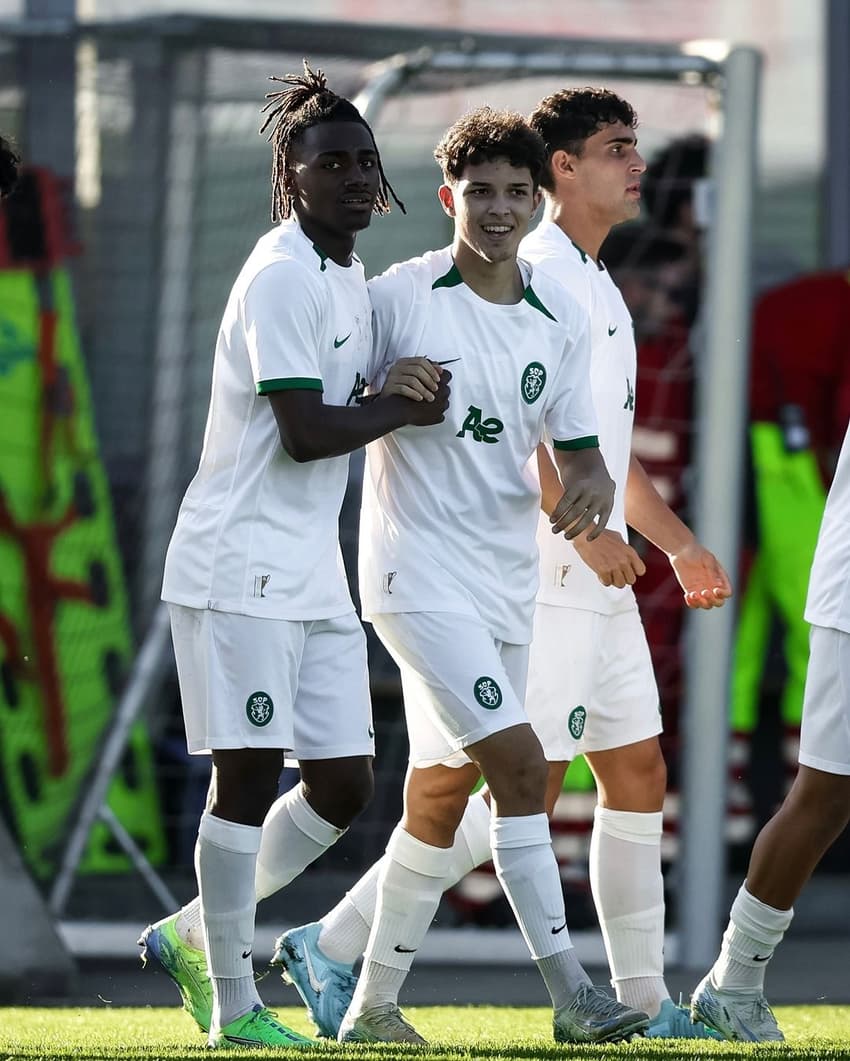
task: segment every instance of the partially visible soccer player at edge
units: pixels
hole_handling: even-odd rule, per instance
[[[850,822],[850,430],[848,426],[826,504],[811,571],[804,618],[811,624],[809,662],[804,692],[798,774],[781,807],[756,838],[745,880],[733,903],[719,956],[692,996],[693,1017],[708,1023],[730,1040],[783,1041],[783,1035],[764,996],[764,978],[769,961],[792,921],[793,906],[820,860]]]
[[[396,266],[369,284],[377,352],[391,362],[401,354],[416,354],[424,392],[438,381],[430,362],[453,361],[453,405],[444,424],[419,438],[404,428],[369,447],[360,534],[360,588],[364,612],[400,667],[410,746],[404,817],[390,838],[378,877],[374,920],[361,975],[341,1026],[325,1028],[343,1041],[424,1041],[398,1009],[398,994],[450,876],[454,881],[474,865],[457,830],[479,773],[488,781],[493,811],[481,804],[479,849],[492,850],[499,879],[552,999],[554,1036],[559,1041],[617,1041],[645,1029],[649,1018],[594,987],[578,961],[568,932],[561,885],[545,811],[546,761],[523,707],[537,580],[536,531],[540,492],[527,467],[545,433],[554,440],[554,458],[562,484],[549,532],[580,534],[599,516],[591,537],[603,530],[613,502],[613,487],[599,452],[590,390],[588,316],[566,290],[516,257],[518,245],[540,200],[539,182],[546,160],[546,145],[518,114],[482,108],[461,118],[445,133],[434,154],[444,173],[438,199],[455,226],[453,245]],[[303,954],[302,973],[315,990],[326,976]],[[293,970],[291,937],[284,936],[274,960]]]
[[[12,192],[18,180],[20,164],[20,157],[15,149],[7,139],[0,135],[0,200]]]
[[[236,280],[224,313],[216,347],[210,407],[199,469],[184,497],[166,559],[162,598],[168,601],[189,752],[212,755],[212,778],[194,855],[200,898],[144,931],[140,943],[174,979],[190,1012],[209,1035],[209,1045],[301,1046],[312,1042],[278,1023],[256,993],[252,957],[256,902],[290,882],[340,837],[371,797],[373,743],[364,634],[353,608],[339,552],[338,523],[351,451],[397,427],[440,423],[448,406],[448,372],[428,403],[393,394],[393,373],[377,401],[364,401],[365,381],[371,377],[371,313],[362,265],[354,254],[355,235],[389,207],[389,188],[370,127],[350,102],[329,90],[324,76],[305,65],[304,74],[277,78],[285,87],[268,96],[266,128],[271,126],[273,219],[282,222],[259,240]],[[285,749],[300,762],[301,784],[277,798]]]
[[[660,852],[666,772],[658,737],[661,727],[657,688],[632,586],[644,566],[626,540],[628,523],[666,552],[689,607],[710,608],[722,605],[732,590],[723,568],[664,503],[631,452],[636,356],[631,320],[621,296],[599,259],[599,250],[611,227],[638,215],[643,161],[636,147],[636,117],[629,103],[606,90],[584,89],[558,93],[540,102],[529,120],[548,146],[549,164],[542,177],[547,211],[540,226],[520,244],[521,257],[535,264],[534,284],[544,271],[585,308],[591,319],[591,381],[602,452],[617,486],[611,523],[594,541],[553,536],[545,514],[539,520],[540,577],[525,705],[548,762],[547,809],[551,814],[570,761],[583,752],[595,775],[599,793],[591,851],[591,881],[618,1000],[651,1016],[647,1034],[656,1037],[713,1037],[670,999],[663,977],[664,899]],[[374,915],[378,867],[374,867],[321,922],[284,933],[277,953],[324,1034],[335,1034],[352,990],[352,965],[364,949]],[[471,868],[490,858],[487,806],[481,793],[470,797],[458,831],[446,888]],[[562,490],[547,448],[539,450],[544,512],[551,513]],[[326,985],[320,993],[311,985],[318,980]]]

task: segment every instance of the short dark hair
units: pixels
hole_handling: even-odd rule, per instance
[[[460,180],[467,165],[505,158],[513,167],[528,167],[535,188],[539,185],[547,160],[546,148],[541,138],[519,113],[507,110],[497,111],[485,105],[459,118],[445,133],[433,153],[447,182]]]
[[[349,121],[361,124],[368,132],[375,149],[380,177],[380,183],[374,209],[379,215],[390,211],[390,195],[404,213],[404,207],[386,177],[372,129],[352,102],[328,89],[326,77],[320,69],[313,71],[304,58],[302,74],[288,74],[281,77],[272,76],[270,80],[282,83],[290,87],[265,95],[268,102],[261,110],[267,116],[260,129],[261,134],[271,125],[271,131],[268,138],[273,147],[272,181],[272,221],[287,219],[292,213],[293,196],[288,188],[287,173],[293,146],[308,128],[326,122]]]
[[[702,133],[691,133],[672,141],[654,157],[648,166],[642,182],[642,195],[648,211],[656,225],[663,227],[676,225],[681,207],[691,201],[694,182],[706,176],[708,171],[710,142]]]
[[[21,159],[18,153],[11,143],[4,137],[0,135],[0,199],[11,193],[17,183]]]
[[[604,127],[619,122],[632,129],[636,128],[638,121],[635,111],[628,102],[610,90],[598,88],[586,87],[578,89],[565,89],[542,99],[529,117],[529,124],[543,139],[547,147],[548,157],[542,182],[543,186],[549,190],[554,190],[554,180],[548,163],[555,151],[561,150],[580,157],[586,140]]]

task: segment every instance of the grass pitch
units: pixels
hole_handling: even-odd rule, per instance
[[[356,1061],[416,1057],[429,1061],[481,1058],[491,1061],[609,1058],[655,1061],[704,1058],[717,1060],[729,1058],[850,1059],[850,1006],[777,1007],[776,1013],[789,1041],[775,1044],[735,1044],[726,1042],[637,1040],[628,1044],[593,1047],[556,1046],[551,1039],[550,1010],[497,1007],[452,1007],[412,1008],[407,1011],[416,1027],[434,1045],[424,1048],[395,1045],[341,1047],[331,1043],[319,1044],[315,1049],[286,1051],[286,1057],[307,1061],[352,1058]],[[0,1061],[109,1061],[133,1058],[173,1061],[215,1056],[205,1052],[204,1040],[186,1015],[176,1008],[116,1008],[106,1005],[99,1009],[0,1008]],[[303,1009],[278,1009],[280,1020],[305,1034],[312,1033]],[[280,1056],[280,1052],[232,1048],[222,1053],[262,1059]]]

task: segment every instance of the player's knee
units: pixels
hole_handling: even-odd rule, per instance
[[[235,757],[225,762],[216,764],[208,809],[214,815],[223,819],[253,826],[261,826],[269,809],[277,798],[280,774],[283,766],[283,753],[267,756],[247,756],[242,759]]]
[[[309,782],[302,763],[302,774],[308,801],[318,815],[339,828],[347,828],[368,805],[374,795],[374,781],[370,758],[358,757],[351,759],[328,761],[329,768],[310,775]]]
[[[647,795],[653,797],[660,807],[663,803],[667,785],[667,769],[665,760],[659,748],[654,756],[648,762],[644,771],[643,782]]]
[[[417,801],[415,805],[407,804],[402,823],[405,830],[427,843],[435,846],[446,847],[451,846],[466,805],[466,799],[456,797],[448,792],[425,800]]]
[[[794,813],[806,817],[808,827],[826,837],[838,835],[846,826],[850,817],[850,794],[844,786],[840,789],[821,788],[817,793],[804,789],[793,790],[790,800]]]
[[[540,756],[530,756],[525,760],[514,762],[487,777],[488,784],[490,788],[497,808],[496,813],[501,816],[507,815],[537,813],[544,811],[548,774],[548,766],[541,752]]]

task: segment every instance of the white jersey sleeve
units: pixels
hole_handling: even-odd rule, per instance
[[[545,420],[546,431],[556,449],[571,450],[598,446],[597,425],[590,380],[590,342],[589,319],[585,318],[577,321],[576,332],[567,338],[555,384],[554,397],[547,409]]]
[[[373,390],[379,390],[392,363],[401,357],[415,356],[415,349],[408,352],[401,348],[403,323],[409,320],[412,306],[415,300],[415,286],[411,271],[395,265],[385,273],[367,282],[372,310],[372,353],[368,373],[368,379]]]
[[[262,395],[285,389],[324,389],[318,354],[323,345],[323,322],[327,316],[321,288],[303,265],[298,261],[286,260],[271,263],[258,273],[246,290],[240,307],[247,349],[257,393]],[[280,304],[283,299],[288,303],[287,313],[280,313]]]

